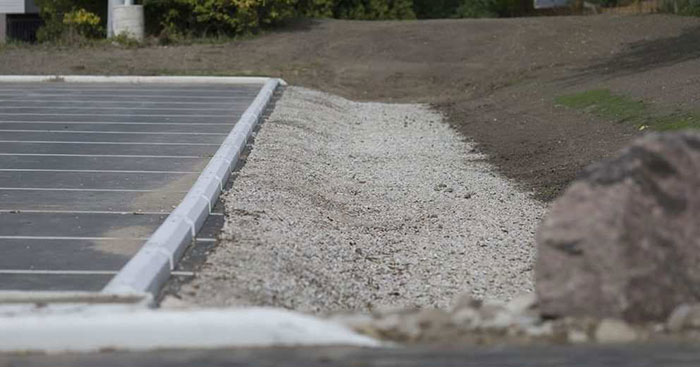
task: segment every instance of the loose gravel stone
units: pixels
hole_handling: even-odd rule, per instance
[[[195,280],[183,287],[180,296],[187,302],[211,306],[275,306],[309,312],[368,311],[385,307],[447,308],[455,297],[467,290],[473,297],[505,300],[533,289],[534,230],[546,208],[498,174],[472,146],[443,122],[443,116],[427,106],[411,104],[357,103],[308,89],[289,87],[256,138],[253,151],[224,200],[227,213],[221,241]]]

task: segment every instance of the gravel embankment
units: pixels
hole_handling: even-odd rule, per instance
[[[194,281],[180,289],[183,300],[205,306],[259,305],[283,307],[307,312],[360,311],[383,307],[447,307],[458,294],[469,291],[478,298],[508,299],[519,293],[531,291],[535,228],[546,208],[499,175],[472,146],[444,123],[440,114],[423,105],[370,103],[357,103],[312,90],[289,87],[257,137],[253,151],[230,191],[224,197],[228,215],[220,243]]]

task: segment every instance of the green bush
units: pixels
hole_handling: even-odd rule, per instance
[[[176,39],[180,37],[205,37],[230,36],[254,33],[263,28],[273,26],[291,18],[302,16],[307,17],[374,20],[383,19],[411,19],[415,18],[412,8],[412,0],[144,0],[148,33],[160,35],[164,39]]]
[[[60,40],[68,36],[69,37],[82,32],[87,32],[82,36],[89,37],[102,35],[102,31],[105,27],[107,11],[107,1],[81,0],[36,0],[36,3],[39,8],[40,15],[45,24],[37,31],[37,38],[40,42]],[[75,13],[82,10],[84,17],[87,13],[91,14],[89,22],[94,22],[94,15],[98,20],[98,25],[75,24],[70,21],[78,19],[68,19],[70,24],[64,22],[67,14]],[[99,35],[94,33],[98,31]],[[69,15],[70,18],[74,15]],[[86,18],[80,20],[86,20]]]
[[[700,16],[700,0],[665,0],[661,6],[661,10],[665,12],[672,13],[689,16]]]
[[[422,19],[452,18],[456,16],[457,9],[461,4],[463,0],[413,0],[413,9],[417,18]]]
[[[335,2],[332,6],[332,14],[333,18],[346,19],[375,20],[388,19],[414,19],[415,15],[412,8],[412,0],[337,0],[328,2]]]
[[[100,17],[93,13],[89,12],[84,9],[79,9],[64,14],[63,20],[63,24],[71,35],[93,39],[103,36],[103,29],[101,26],[101,21]]]
[[[455,12],[455,17],[460,18],[472,18],[495,17],[509,17],[520,16],[528,13],[532,7],[532,2],[528,0],[527,1],[519,0],[462,0]]]
[[[229,36],[254,33],[261,28],[279,23],[296,15],[295,5],[297,0],[150,0],[145,0],[144,3],[149,33],[165,35],[169,37],[188,36],[210,37],[215,36]]]

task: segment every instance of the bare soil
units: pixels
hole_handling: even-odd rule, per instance
[[[549,201],[586,165],[613,153],[639,133],[631,126],[555,106],[553,99],[561,94],[596,88],[607,88],[671,109],[693,109],[697,107],[700,85],[700,18],[656,15],[634,16],[602,16],[550,17],[486,20],[443,20],[387,22],[338,21],[330,20],[301,22],[289,25],[286,29],[246,40],[228,43],[128,48],[107,45],[90,47],[8,46],[0,49],[0,73],[5,74],[175,74],[242,75],[262,74],[282,77],[292,84],[318,89],[356,100],[430,103],[445,113],[453,126],[478,145],[504,174],[534,191],[539,199]]]

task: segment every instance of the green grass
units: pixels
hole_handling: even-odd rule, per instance
[[[652,105],[626,96],[613,94],[609,89],[598,89],[557,97],[555,100],[556,104],[582,111],[619,123],[628,123],[636,125],[640,130],[649,129],[660,131],[664,131],[688,129],[700,129],[700,114],[690,112],[678,111],[669,113],[660,112]]]

